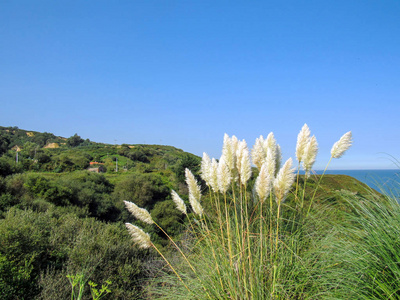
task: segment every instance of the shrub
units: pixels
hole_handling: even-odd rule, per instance
[[[116,184],[115,188],[114,197],[120,199],[133,201],[139,205],[143,207],[149,208],[153,207],[155,203],[159,201],[164,200],[169,196],[169,190],[161,176],[157,174],[150,173],[148,174],[134,173],[128,176],[124,179]]]
[[[71,297],[71,293],[67,275],[85,274],[88,280],[102,284],[108,280],[112,281],[110,299],[138,299],[142,289],[143,281],[146,277],[142,263],[147,251],[140,251],[132,247],[128,233],[120,224],[107,224],[91,219],[81,219],[70,213],[58,213],[52,209],[40,213],[29,210],[24,211],[12,208],[5,214],[5,218],[0,221],[0,277],[0,299],[67,299]],[[91,299],[88,286],[83,299]]]

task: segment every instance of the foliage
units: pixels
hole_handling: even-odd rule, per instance
[[[347,193],[343,199],[349,209],[341,216],[341,222],[332,222],[331,226],[336,229],[336,233],[325,245],[326,252],[321,259],[331,262],[336,261],[336,267],[331,270],[329,276],[329,281],[338,287],[330,292],[330,296],[338,298],[377,299],[399,299],[400,295],[398,284],[400,277],[399,257],[400,245],[398,238],[400,231],[400,206],[396,198],[387,196],[383,198],[371,193],[370,197],[364,198]]]
[[[107,280],[106,281],[106,285],[102,285],[101,290],[97,289],[97,284],[91,281],[87,282],[87,278],[85,278],[85,274],[84,272],[76,275],[67,275],[67,277],[71,285],[71,299],[81,300],[83,296],[84,292],[85,286],[87,283],[90,287],[91,295],[93,300],[98,300],[102,298],[112,291],[107,287],[111,284],[111,281]]]
[[[15,158],[13,158],[9,156],[3,155],[4,156],[0,157],[0,176],[4,176],[4,177],[12,174],[22,172],[22,170],[21,166],[16,164],[15,162]]]
[[[0,136],[0,155],[1,155],[7,151],[8,149],[8,145],[9,147],[10,142],[9,138],[6,136]]]
[[[185,180],[185,169],[190,169],[193,173],[197,175],[199,174],[200,166],[200,158],[189,155],[183,155],[183,156],[179,162],[178,162],[174,168],[174,172],[177,174],[177,178],[179,182],[184,182]]]
[[[183,218],[182,213],[177,210],[174,203],[170,199],[165,201],[161,201],[156,203],[154,207],[151,211],[151,215],[154,220],[167,232],[172,236],[177,237],[183,232],[184,228],[183,224],[184,222]],[[158,229],[154,229],[154,232],[161,236],[162,236],[166,239],[163,232]]]
[[[76,132],[75,135],[74,135],[67,139],[67,145],[71,147],[76,147],[83,143],[84,141]]]
[[[39,295],[41,299],[67,299],[70,294],[66,273],[79,274],[84,273],[87,278],[94,282],[104,282],[110,279],[113,283],[113,298],[124,298],[135,299],[139,294],[141,289],[137,281],[145,277],[141,266],[141,262],[143,254],[132,247],[127,234],[122,226],[101,223],[92,219],[79,219],[72,214],[57,215],[57,211],[53,212],[39,213],[10,209],[4,219],[0,221],[0,243],[2,247],[0,251],[0,294],[3,299],[27,298],[31,299]],[[86,295],[85,300],[89,295],[89,290],[84,290]]]
[[[36,144],[42,147],[51,142],[63,142],[63,138],[57,137],[53,134],[45,132],[41,133],[33,131],[28,131],[20,129],[17,127],[0,127],[0,141],[4,142],[5,138],[8,143],[8,149],[10,149],[16,145],[22,146],[27,142],[31,142]]]
[[[95,283],[91,281],[88,283],[91,289],[91,292],[93,300],[98,300],[102,298],[106,295],[112,291],[108,288],[111,283],[111,281],[107,280],[105,286],[104,284],[102,285],[100,291],[97,287],[98,284]]]
[[[199,177],[200,158],[173,147],[153,145],[108,145],[84,141],[77,135],[70,137],[71,141],[79,138],[78,146],[67,145],[67,139],[50,134],[24,130],[14,127],[0,127],[0,299],[71,299],[71,286],[66,275],[83,276],[82,299],[141,299],[150,279],[163,290],[151,289],[147,296],[151,299],[161,296],[176,298],[288,298],[307,299],[340,298],[398,298],[395,284],[398,273],[397,266],[398,206],[388,200],[383,202],[379,194],[368,190],[364,185],[350,177],[329,175],[305,177],[299,176],[297,186],[278,210],[278,205],[268,200],[260,206],[252,191],[259,172],[255,168],[246,188],[232,187],[226,194],[226,204],[223,193],[209,193],[210,189]],[[123,199],[135,202],[140,206],[151,210],[151,216],[159,226],[146,225],[145,230],[149,232],[153,243],[162,249],[167,259],[178,271],[183,281],[191,289],[190,293],[177,277],[171,277],[169,266],[162,263],[151,250],[139,250],[133,246],[123,222],[134,222],[140,226],[144,224],[133,217],[123,208]],[[188,206],[188,190],[184,184],[186,168],[191,168],[203,191],[202,204],[206,215],[201,218],[188,209],[188,217],[176,210],[170,198],[171,189],[178,191]],[[88,172],[89,162],[103,163],[108,172],[101,174]],[[183,250],[195,272],[191,268],[171,240]],[[54,141],[60,148],[43,148]],[[20,149],[16,163],[16,144]],[[371,199],[381,204],[375,207]],[[230,243],[233,251],[228,256]]]
[[[157,174],[151,173],[149,174],[133,173],[117,183],[115,197],[121,199],[125,199],[134,202],[143,207],[150,208],[154,206],[156,202],[163,200],[169,196],[169,188],[165,184],[161,176]]]

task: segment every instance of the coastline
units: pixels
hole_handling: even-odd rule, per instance
[[[337,175],[347,175],[353,177],[362,182],[366,184],[370,187],[380,192],[400,198],[400,169],[367,169],[365,170],[327,170],[324,174]],[[316,170],[312,173],[319,175],[323,174],[323,170]],[[300,174],[305,174],[301,170]]]

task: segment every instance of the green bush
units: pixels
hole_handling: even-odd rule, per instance
[[[165,200],[169,195],[169,190],[168,186],[166,186],[162,176],[157,174],[150,173],[148,174],[134,173],[128,176],[116,184],[114,193],[114,197],[120,201],[123,200],[127,200],[132,201],[143,207],[150,208],[152,207],[159,201]]]
[[[142,284],[145,277],[142,261],[145,257],[146,252],[136,250],[132,245],[129,237],[122,225],[102,223],[93,219],[81,219],[74,215],[69,213],[60,214],[51,209],[40,213],[29,210],[10,209],[0,221],[0,282],[0,293],[1,299],[32,299],[36,297],[40,299],[67,299],[71,296],[67,275],[84,274],[93,282],[102,283],[108,280],[112,281],[111,288],[112,292],[107,299],[137,299],[142,291]],[[89,290],[85,290],[85,299],[91,299]]]
[[[2,155],[4,156],[0,157],[0,176],[4,176],[3,177],[16,173],[18,173],[22,172],[22,168],[21,164],[16,164],[15,158],[10,156]]]

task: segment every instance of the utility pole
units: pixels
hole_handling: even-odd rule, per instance
[[[116,157],[116,172],[118,172],[118,157]]]

